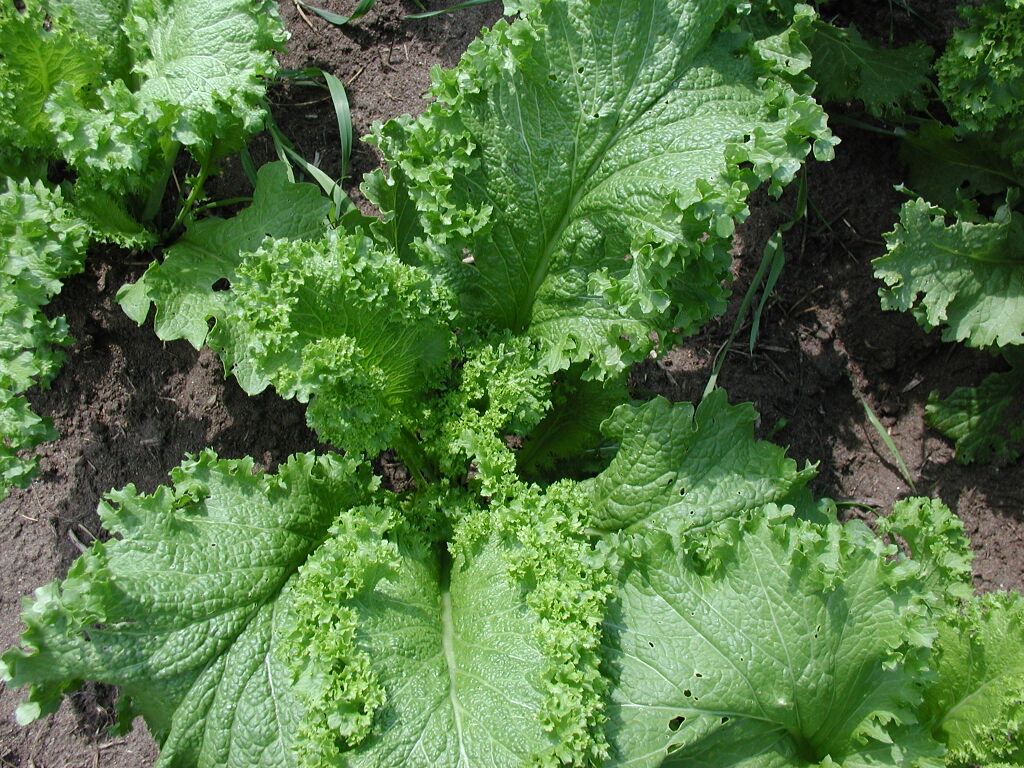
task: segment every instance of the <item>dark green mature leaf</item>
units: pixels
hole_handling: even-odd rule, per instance
[[[207,452],[171,473],[175,485],[141,497],[132,487],[110,495],[99,511],[104,525],[121,538],[94,546],[74,564],[65,582],[42,587],[26,612],[22,646],[4,654],[0,668],[5,684],[29,686],[29,699],[18,711],[23,722],[54,710],[61,696],[90,678],[122,686],[122,714],[143,716],[161,744],[161,765],[206,768],[261,768],[322,765],[494,767],[582,762],[605,755],[600,723],[605,688],[599,667],[600,624],[606,592],[603,574],[588,563],[589,547],[571,488],[544,495],[524,487],[513,503],[487,508],[460,491],[423,494],[405,505],[379,490],[367,469],[337,456],[296,455],[274,475],[253,474],[252,460],[224,461]],[[429,531],[437,513],[452,526],[448,542],[434,541]]]
[[[927,102],[926,93],[935,87],[930,82],[932,50],[919,42],[897,49],[883,48],[865,40],[855,26],[839,28],[819,20],[814,24],[814,35],[809,42],[812,55],[811,77],[818,83],[817,96],[827,102],[860,101],[867,112],[879,118],[925,107]]]
[[[629,400],[626,377],[601,381],[587,381],[580,378],[581,371],[577,369],[566,372],[552,384],[552,403],[550,411],[529,435],[516,456],[519,471],[529,477],[565,474],[578,478],[597,473],[606,468],[608,459],[617,448],[602,433],[601,426],[618,406]]]
[[[1019,184],[1019,178],[1007,164],[1008,152],[990,136],[970,134],[959,136],[954,128],[935,122],[925,122],[917,132],[906,136],[902,146],[902,153],[908,164],[910,173],[907,184],[914,193],[947,211],[956,211],[967,201],[982,196],[1005,195],[1006,188]]]
[[[978,387],[959,387],[947,398],[941,399],[936,391],[930,394],[926,408],[926,419],[929,425],[938,430],[956,443],[956,460],[967,465],[975,461],[989,462],[994,459],[1013,461],[1019,458],[1024,447],[1024,425],[1020,417],[1024,395],[1024,366],[1019,364],[1007,372],[989,374]]]

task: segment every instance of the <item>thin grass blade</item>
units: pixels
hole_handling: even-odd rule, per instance
[[[768,300],[775,288],[786,261],[782,235],[782,230],[778,230],[770,237],[765,249],[765,258],[769,259],[771,264],[770,270],[758,304],[753,313],[749,344],[749,352],[753,353],[757,342],[762,314]]]
[[[351,22],[356,21],[367,13],[375,4],[375,0],[361,0],[350,15],[346,15],[340,14],[312,5],[301,0],[295,0],[296,4],[322,18],[335,26],[343,26]]]
[[[350,108],[345,87],[339,79],[325,71],[323,75],[331,94],[339,130],[341,149],[341,170],[340,179],[344,180],[349,174],[353,140],[353,132]]]
[[[749,312],[755,296],[771,266],[772,259],[768,255],[766,245],[766,251],[741,303],[731,331],[728,337],[716,354],[712,367],[712,372],[703,394],[705,398],[716,388],[718,378],[728,352],[732,344],[739,332]]]
[[[255,188],[257,183],[257,170],[255,164],[247,146],[242,149],[240,156],[242,168],[246,176],[253,188]]]
[[[405,18],[410,20],[430,18],[436,16],[468,9],[477,6],[495,2],[497,0],[466,0],[444,8],[407,15]]]
[[[869,421],[892,455],[902,476],[907,483],[912,492],[916,493],[916,487],[909,469],[891,436],[868,403],[865,398],[858,396]]]

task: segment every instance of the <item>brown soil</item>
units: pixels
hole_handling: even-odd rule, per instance
[[[891,229],[901,197],[891,187],[902,179],[897,145],[878,136],[839,127],[843,140],[836,162],[809,169],[813,214],[786,237],[787,267],[766,309],[757,348],[749,355],[743,332],[726,362],[720,380],[734,401],[751,400],[762,414],[761,429],[801,460],[820,461],[817,492],[880,510],[911,491],[886,447],[866,418],[860,397],[880,416],[907,463],[918,493],[941,496],[964,520],[976,551],[975,578],[979,589],[1024,588],[1024,465],[964,467],[953,463],[951,445],[923,425],[923,405],[930,390],[977,383],[996,361],[923,333],[909,316],[881,312],[869,260],[884,251],[880,234]],[[67,315],[75,340],[67,366],[49,391],[32,395],[36,411],[52,418],[63,437],[41,449],[41,477],[27,490],[14,492],[1,506],[0,649],[15,644],[22,629],[18,615],[21,597],[65,572],[82,547],[100,533],[95,508],[104,491],[131,483],[148,492],[187,454],[211,445],[224,457],[251,455],[269,469],[294,452],[319,447],[298,406],[269,394],[248,398],[207,351],[198,353],[185,343],[162,344],[150,324],[137,329],[113,302],[118,286],[139,276],[148,257],[101,250],[91,255],[87,273],[68,281],[52,312]],[[285,67],[321,66],[347,83],[357,136],[366,133],[373,121],[422,109],[431,64],[452,65],[478,31],[498,18],[498,3],[426,21],[405,21],[413,3],[385,0],[354,26],[341,30],[311,14],[304,21],[291,0],[281,0],[281,13],[292,35]],[[115,693],[105,686],[88,686],[51,717],[23,729],[11,717],[21,694],[0,689],[0,766],[143,768],[152,765],[157,749],[143,727],[118,740],[107,736]],[[632,381],[638,397],[658,393],[677,400],[698,400],[768,235],[789,216],[791,197],[776,204],[760,198],[737,241],[736,298],[728,315],[662,361],[637,368]],[[333,109],[321,92],[291,86],[272,92],[276,118],[304,155],[334,173],[339,155]],[[899,41],[916,22],[890,9],[899,4],[862,2],[829,4],[841,22],[846,7],[864,31]],[[939,42],[948,32],[953,2],[913,3],[934,22],[929,33]],[[371,149],[360,145],[353,158],[355,179],[378,162]],[[213,192],[229,192],[242,176],[231,168]],[[352,8],[348,0],[323,0],[320,5],[339,12]]]

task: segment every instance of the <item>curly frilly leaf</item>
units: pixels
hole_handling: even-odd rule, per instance
[[[789,518],[784,511],[769,507],[766,514],[747,523],[734,548],[712,572],[665,543],[647,550],[624,572],[621,590],[606,623],[606,657],[613,684],[609,721],[612,765],[756,768],[796,768],[813,765],[914,767],[920,758],[941,756],[942,747],[919,729],[905,736],[898,724],[912,724],[920,698],[921,648],[929,642],[928,621],[915,600],[922,586],[899,561],[891,562],[894,547],[884,545],[860,523],[818,525]]]
[[[392,254],[374,249],[368,237],[338,231],[317,242],[269,241],[255,253],[244,256],[227,300],[228,311],[211,334],[210,342],[247,392],[255,394],[271,383],[281,396],[311,402],[307,419],[321,437],[351,452],[363,451],[371,455],[398,444],[404,434],[411,434],[424,419],[422,411],[428,394],[444,381],[456,339],[447,326],[449,303],[425,271],[401,262]]]
[[[151,264],[140,280],[122,287],[118,293],[118,300],[127,315],[139,324],[144,323],[152,306],[157,307],[154,323],[157,336],[163,340],[187,339],[198,350],[207,340],[210,319],[218,321],[225,315],[228,296],[224,291],[214,291],[214,285],[221,280],[234,281],[243,253],[255,251],[267,236],[279,239],[317,239],[323,236],[324,224],[330,204],[315,185],[290,182],[285,164],[278,162],[261,166],[252,204],[242,212],[228,219],[208,218],[193,224],[176,244],[167,251],[163,262]]]
[[[23,13],[6,4],[0,15],[0,136],[23,154],[29,149],[44,160],[61,154],[88,187],[131,202],[131,215],[151,218],[156,212],[149,197],[162,191],[179,147],[187,146],[206,174],[220,157],[240,148],[245,138],[263,127],[266,78],[277,70],[273,55],[286,37],[272,0],[140,0],[103,3],[92,0],[31,0]],[[10,165],[4,151],[2,166]]]
[[[544,367],[550,373],[586,361],[594,378],[621,371],[656,347],[692,330],[725,305],[721,283],[729,268],[726,245],[752,188],[767,180],[774,193],[793,177],[814,142],[817,153],[827,157],[833,144],[822,112],[808,94],[813,84],[800,73],[810,61],[796,28],[764,42],[715,28],[727,5],[724,0],[550,1],[523,3],[524,17],[510,24],[502,21],[472,45],[455,70],[436,73],[431,93],[435,101],[419,119],[398,119],[376,129],[374,140],[419,213],[424,233],[416,247],[417,258],[443,272],[474,322],[528,333],[544,343]],[[391,222],[403,220],[387,193],[396,192],[378,179],[366,189]]]
[[[52,425],[32,412],[23,393],[33,385],[48,385],[64,361],[63,352],[58,348],[71,342],[64,317],[50,319],[43,314],[42,307],[60,290],[63,279],[83,269],[89,227],[67,208],[60,191],[47,189],[40,181],[34,184],[3,179],[0,183],[0,306],[0,500],[11,485],[25,485],[35,472],[35,461],[17,455],[57,436]]]
[[[926,689],[924,711],[926,720],[949,748],[947,766],[1005,764],[1018,766],[1024,764],[1024,599],[1018,594],[1003,593],[987,595],[969,602],[960,614],[955,613],[941,625],[935,651],[936,681]]]
[[[919,578],[926,587],[921,597],[935,599],[932,610],[939,612],[973,596],[971,564],[974,556],[962,522],[940,499],[914,497],[895,502],[889,515],[876,519],[875,530],[881,535],[897,536],[907,548],[914,563],[920,566]]]
[[[888,253],[874,261],[875,275],[886,283],[880,291],[883,308],[910,311],[924,328],[929,330],[942,326],[945,341],[962,341],[976,348],[1024,344],[1024,216],[1014,211],[1009,203],[1001,208],[993,221],[977,224],[959,218],[952,226],[945,223],[945,211],[921,199],[904,203],[895,231],[886,235]]]
[[[1004,125],[1011,130],[1019,130],[1024,124],[1024,2],[1020,0],[987,0],[976,7],[964,5],[962,12],[968,23],[968,28],[955,31],[949,45],[936,64],[942,96],[953,117],[970,131],[991,131]]]
[[[453,477],[462,477],[471,461],[473,465],[485,495],[501,494],[500,489],[510,481],[517,486],[515,456],[506,443],[506,435],[527,435],[541,420],[550,406],[550,382],[539,364],[539,352],[535,340],[507,333],[495,335],[490,343],[481,343],[466,350],[466,358],[458,373],[458,383],[439,400],[430,422],[421,431],[425,447],[445,473]]]
[[[161,765],[248,768],[292,765],[295,734],[302,716],[286,667],[275,656],[284,609],[297,569],[326,538],[339,512],[368,502],[375,483],[353,463],[336,457],[295,456],[274,475],[254,475],[252,460],[221,461],[208,451],[172,472],[175,488],[162,487],[150,496],[139,495],[132,486],[109,495],[98,511],[106,528],[121,538],[95,545],[73,565],[64,583],[41,587],[23,615],[27,628],[20,647],[6,652],[0,666],[7,685],[28,687],[28,699],[17,711],[23,723],[54,710],[62,697],[88,678],[122,686],[120,708],[124,717],[141,714],[161,744]]]
[[[132,0],[45,0],[51,11],[62,9],[73,16],[75,30],[99,44],[103,56],[102,65],[108,79],[124,79],[130,76],[132,62],[128,52],[128,41],[126,32],[122,25],[128,13]]]

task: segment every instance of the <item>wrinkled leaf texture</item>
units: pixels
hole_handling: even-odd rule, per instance
[[[225,461],[206,452],[173,472],[174,486],[144,497],[128,487],[101,505],[101,518],[118,539],[96,545],[74,565],[64,583],[42,587],[26,610],[23,644],[2,657],[5,680],[31,688],[23,720],[49,711],[84,678],[121,684],[124,716],[142,713],[162,744],[161,766],[393,765],[490,767],[530,764],[660,764],[801,766],[832,756],[841,765],[907,766],[941,752],[940,742],[914,720],[924,682],[923,651],[936,631],[928,606],[940,602],[929,585],[965,578],[965,543],[948,510],[920,503],[889,527],[914,547],[922,563],[905,560],[862,525],[797,519],[788,505],[802,479],[778,448],[754,440],[750,408],[729,406],[719,391],[698,409],[656,402],[619,408],[615,427],[662,451],[664,472],[689,479],[682,506],[665,497],[666,510],[643,516],[632,528],[597,535],[592,523],[607,505],[600,487],[643,487],[647,473],[639,463],[614,465],[592,483],[559,482],[544,491],[526,486],[502,502],[483,504],[467,491],[435,487],[401,500],[378,489],[368,469],[341,457],[296,456],[275,475],[252,474],[252,461]],[[722,429],[734,447],[709,460],[698,447]],[[742,489],[766,487],[765,468],[773,463],[783,472],[772,490],[753,498]],[[693,436],[679,443],[656,412]],[[710,529],[725,546],[703,546]],[[732,504],[713,503],[715,489]]]

